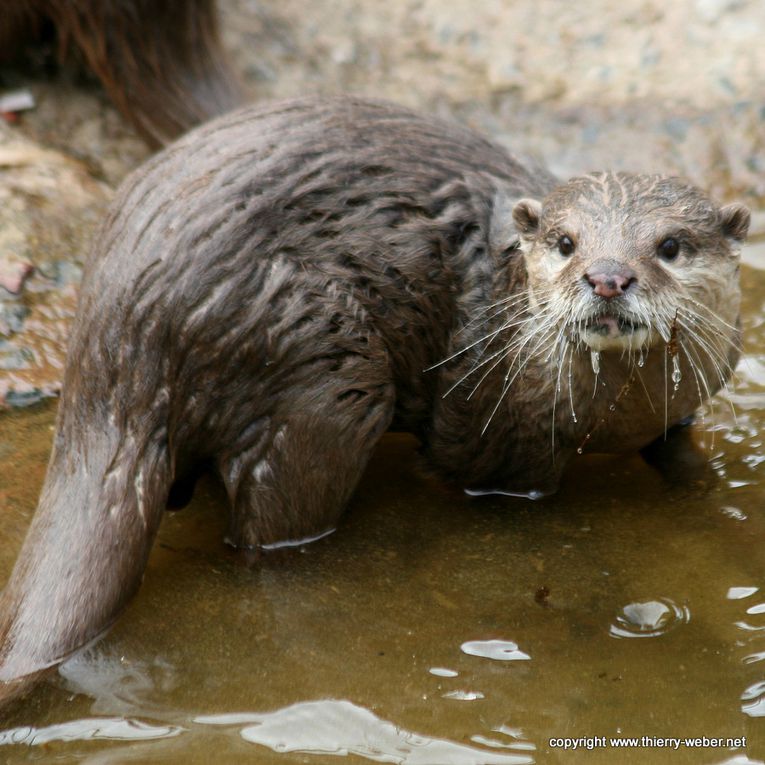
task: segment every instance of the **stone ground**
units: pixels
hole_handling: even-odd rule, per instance
[[[390,99],[456,119],[488,133],[517,152],[535,155],[562,177],[604,167],[685,175],[723,200],[742,198],[756,209],[765,207],[765,46],[765,7],[760,0],[633,0],[569,3],[562,0],[387,0],[220,0],[225,41],[255,101],[320,92],[352,92]],[[17,124],[0,128],[0,401],[19,406],[56,391],[76,283],[95,223],[120,179],[149,153],[94,85],[66,71],[48,80],[22,71],[0,70],[0,90],[27,86],[34,94],[38,105]],[[22,281],[28,263],[38,270],[14,295],[7,290]],[[765,233],[765,217],[756,214],[754,232]]]

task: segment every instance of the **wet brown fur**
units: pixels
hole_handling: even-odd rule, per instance
[[[206,120],[232,109],[242,101],[241,88],[220,43],[215,0],[5,0],[0,17],[0,49],[6,55],[19,47],[22,40],[38,35],[46,20],[52,21],[56,30],[61,59],[74,48],[100,81],[114,103],[150,145],[158,146]]]
[[[0,604],[0,676],[10,697],[43,669],[54,665],[107,628],[136,590],[171,487],[201,463],[215,465],[231,497],[230,543],[254,546],[316,535],[334,526],[382,433],[390,427],[414,432],[437,471],[464,486],[525,491],[556,479],[586,428],[609,407],[608,391],[575,425],[561,418],[557,441],[551,439],[555,363],[532,353],[511,393],[501,396],[510,359],[475,387],[469,371],[493,348],[534,330],[526,262],[511,211],[521,197],[549,198],[557,182],[546,171],[526,166],[500,147],[468,130],[388,104],[346,97],[292,101],[239,111],[190,133],[126,179],[95,242],[73,331],[49,470],[35,518]],[[597,437],[607,449],[637,448],[660,435],[667,422],[639,413],[609,424]],[[694,392],[671,405],[669,425],[692,412],[699,403]],[[612,386],[625,383],[616,358],[604,373]],[[535,234],[523,230],[525,250],[533,249]],[[482,432],[499,401],[505,405]],[[589,390],[593,377],[577,372]]]

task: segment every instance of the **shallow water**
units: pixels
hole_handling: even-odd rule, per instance
[[[468,498],[425,477],[417,465],[413,438],[386,436],[337,532],[307,547],[270,552],[255,562],[228,550],[222,542],[226,499],[213,481],[203,482],[189,508],[166,516],[140,593],[107,638],[65,665],[58,676],[42,685],[3,722],[0,757],[5,762],[166,763],[290,763],[387,762],[411,765],[510,765],[514,763],[750,763],[765,760],[765,460],[761,432],[765,425],[765,252],[750,247],[744,272],[746,353],[733,394],[716,400],[697,429],[719,478],[714,488],[668,488],[641,460],[582,456],[569,472],[558,496],[536,502],[500,497]],[[6,578],[36,503],[52,434],[53,406],[9,414],[0,419],[0,575]],[[549,739],[597,736],[747,738],[744,746],[619,749],[590,740],[590,750],[560,751]]]

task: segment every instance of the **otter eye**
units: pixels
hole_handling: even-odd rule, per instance
[[[680,244],[676,238],[668,237],[659,244],[657,250],[659,256],[665,260],[671,261],[675,259],[679,253],[680,249]]]
[[[570,256],[574,252],[575,248],[575,244],[569,236],[564,235],[559,238],[557,244],[558,248],[561,255],[566,256]]]

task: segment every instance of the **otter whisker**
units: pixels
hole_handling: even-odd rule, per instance
[[[738,332],[734,332],[732,336],[698,313],[684,309],[681,314],[681,318],[683,318],[693,326],[685,328],[692,336],[703,338],[715,352],[714,357],[723,368],[731,368],[726,349],[740,349],[740,343],[738,339]]]
[[[573,351],[569,354],[567,376],[568,376],[569,398],[569,403],[572,419],[575,423],[578,421],[575,409],[574,400],[573,371],[572,366],[574,353]]]
[[[738,332],[738,328],[726,321],[710,308],[687,294],[685,298],[688,302],[692,303],[695,307],[707,313],[719,324],[733,334]]]
[[[534,357],[537,350],[544,342],[549,335],[544,335],[527,356],[525,361],[521,363],[515,373],[510,377],[513,365],[518,358],[522,349],[520,349],[509,366],[509,370],[505,378],[505,382],[499,397],[487,421],[484,425],[481,431],[482,436],[486,431],[498,409],[503,399],[525,367],[529,359]]]
[[[530,359],[535,357],[539,348],[545,345],[550,335],[549,329],[552,323],[551,321],[541,327],[535,333],[521,339],[523,340],[518,345],[518,350],[510,364],[506,378],[509,377],[515,362],[520,358],[522,353],[535,337],[539,336],[539,338],[531,350],[526,353],[525,361],[520,362],[517,374],[521,372]]]
[[[713,340],[709,340],[705,337],[703,332],[696,327],[697,331],[693,332],[691,342],[698,346],[705,353],[711,364],[721,387],[725,385],[732,371],[728,359],[724,356],[722,351],[716,346]]]
[[[550,362],[558,350],[558,355],[560,358],[560,352],[559,347],[565,338],[566,327],[565,324],[561,324],[555,338],[551,344],[549,353],[544,358],[544,362]]]
[[[522,372],[529,360],[537,356],[537,353],[541,347],[547,344],[551,334],[552,322],[548,322],[538,329],[535,333],[521,338],[517,345],[516,353],[509,365],[505,380],[509,379],[515,365],[518,361],[518,368],[513,377],[513,381]],[[527,348],[536,338],[536,342],[529,351]],[[525,357],[521,361],[521,356],[525,353]]]
[[[480,310],[479,315],[470,320],[454,333],[456,337],[468,329],[475,329],[482,326],[498,316],[510,310],[518,304],[525,304],[527,301],[527,296],[523,294],[508,297]],[[502,306],[499,310],[487,316],[484,315],[498,306]]]
[[[719,387],[714,391],[711,390],[703,370],[703,365],[699,356],[699,350],[692,341],[689,345],[689,356],[691,350],[695,357],[696,362],[699,367],[699,372],[701,379],[707,398],[711,412],[713,416],[715,411],[714,394],[720,391],[727,391],[729,388],[727,379],[721,380]],[[728,396],[726,397],[734,422],[737,423],[738,419],[733,403]],[[718,375],[720,371],[716,370]]]
[[[686,343],[680,338],[679,343],[681,348],[685,354],[692,372],[697,390],[702,421],[702,425],[706,426],[706,420],[704,412],[704,398],[701,387],[699,375],[703,374],[698,362],[698,359],[694,359]],[[712,437],[714,442],[714,433]]]
[[[704,391],[712,419],[715,419],[715,404],[710,389],[698,351],[693,344],[687,345],[683,343],[683,347],[695,376],[697,387],[699,388],[700,408],[702,419],[702,423],[706,424],[706,416],[704,412],[704,398],[700,388]],[[712,429],[710,448],[714,448],[716,432]],[[699,371],[697,375],[694,367]]]
[[[480,385],[490,373],[504,358],[515,350],[515,347],[518,342],[517,338],[513,338],[510,342],[503,347],[486,358],[481,357],[488,347],[483,349],[479,355],[478,362],[452,385],[442,396],[443,399],[457,388],[469,377],[483,367],[498,357],[499,359],[481,378],[468,396],[468,400],[474,394]],[[533,320],[529,317],[521,321],[517,322],[517,326],[521,326],[526,323],[530,323]]]
[[[693,309],[682,307],[678,311],[681,317],[692,323],[694,326],[704,330],[720,339],[725,344],[738,343],[738,331],[729,329],[714,317],[707,317]]]
[[[474,326],[473,329],[478,329],[491,321],[498,316],[500,316],[504,313],[507,313],[511,310],[512,306],[508,306],[485,318],[479,323]],[[469,322],[455,334],[459,334],[466,329],[467,329],[470,324]],[[521,310],[516,309],[516,315],[521,314]],[[539,304],[543,310],[546,304],[546,303]],[[525,307],[525,300],[518,302],[523,302]],[[472,320],[477,321],[478,319]]]
[[[518,352],[509,366],[510,369],[523,348],[531,339],[536,334],[538,334],[538,327],[536,332],[526,339],[521,332],[521,339],[515,338],[502,349],[484,361],[477,365],[466,375],[464,379],[478,369],[498,356],[500,357],[482,376],[466,398],[470,399],[478,389],[481,384],[496,367],[506,358],[517,349]],[[532,323],[534,317],[530,317],[528,321]],[[546,331],[543,324],[542,331]]]
[[[722,374],[720,368],[713,363],[713,367],[718,376],[719,387],[715,390],[711,390],[706,377],[703,371],[703,365],[699,356],[699,350],[707,350],[700,343],[698,348],[697,344],[691,341],[688,346],[693,353],[696,361],[699,366],[702,381],[704,384],[705,390],[710,401],[710,406],[714,412],[714,401],[712,397],[718,390],[728,390],[728,378]],[[738,419],[734,408],[732,402],[728,400],[734,420]],[[731,369],[726,360],[725,365],[727,370]],[[699,338],[694,338],[695,342]]]
[[[493,371],[512,353],[512,349],[506,348],[501,353],[500,357],[495,362],[481,377],[472,389],[466,398],[469,400],[476,393],[480,386],[489,375]],[[474,370],[471,370],[471,375]]]
[[[497,329],[487,334],[431,366],[423,370],[423,372],[429,372],[458,357],[483,342],[487,340],[491,341],[500,333],[516,325],[517,321],[512,320],[505,323]],[[526,321],[526,319],[522,319],[521,321]]]
[[[469,374],[471,374],[481,366],[486,364],[497,356],[501,356],[497,360],[482,376],[468,395],[466,399],[470,399],[476,392],[480,386],[493,370],[505,359],[518,348],[518,352],[509,365],[508,373],[506,375],[505,380],[509,377],[510,371],[516,360],[520,354],[524,346],[534,336],[530,336],[528,340],[521,342],[514,341],[505,346],[502,350],[494,354],[490,358],[473,368]],[[533,352],[529,356],[533,356]],[[464,379],[470,375],[466,375]]]
[[[558,396],[561,391],[561,377],[566,355],[574,352],[571,344],[566,342],[563,334],[564,328],[562,327],[555,342],[560,346],[556,378],[553,394],[553,401],[551,417],[551,449],[553,464],[555,461],[555,446],[556,416]]]
[[[496,404],[491,413],[488,419],[484,425],[481,431],[481,436],[483,436],[488,428],[494,416],[498,410],[501,403],[504,397],[510,389],[512,385],[512,381],[503,386],[502,390]]]
[[[653,413],[655,413],[656,409],[652,399],[649,391],[646,386],[641,373],[639,367],[635,367],[633,371],[641,385],[642,388],[645,394],[650,408]]]

